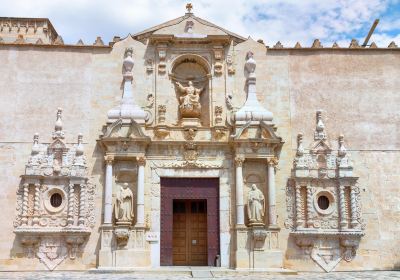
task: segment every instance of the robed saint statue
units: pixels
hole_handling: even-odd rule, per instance
[[[133,210],[133,195],[132,191],[128,188],[128,183],[124,183],[120,188],[119,192],[117,194],[116,200],[114,205],[115,217],[117,224],[125,223],[128,224],[132,223],[134,215]]]

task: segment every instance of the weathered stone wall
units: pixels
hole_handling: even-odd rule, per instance
[[[345,134],[345,142],[353,161],[355,175],[360,177],[359,181],[362,191],[363,213],[367,227],[355,260],[350,263],[340,263],[337,270],[360,269],[389,269],[399,267],[400,257],[396,249],[400,244],[400,194],[397,185],[400,149],[399,128],[400,114],[398,110],[400,99],[396,91],[400,86],[400,50],[331,49],[301,50],[271,49],[267,51],[262,44],[249,40],[232,47],[236,75],[223,77],[216,79],[214,93],[218,95],[217,102],[225,108],[223,92],[232,90],[234,106],[240,107],[246,99],[244,68],[246,52],[252,49],[257,65],[257,93],[264,107],[273,112],[278,135],[285,141],[276,177],[278,218],[282,230],[280,236],[280,248],[287,252],[285,263],[286,267],[301,270],[320,270],[312,261],[292,258],[298,249],[289,237],[289,232],[283,225],[286,215],[285,189],[291,170],[296,147],[296,135],[302,131],[305,136],[305,144],[312,142],[311,136],[315,127],[315,110],[322,109],[328,137],[333,148],[337,148],[337,138],[340,133]],[[146,58],[154,56],[154,50],[128,37],[110,48],[35,47],[29,46],[0,46],[0,102],[1,106],[0,115],[0,180],[2,191],[0,199],[3,211],[2,230],[0,236],[0,269],[44,269],[36,259],[21,259],[22,251],[13,233],[13,220],[15,216],[16,190],[31,150],[33,133],[39,132],[41,142],[50,142],[54,126],[56,107],[62,107],[66,143],[76,143],[77,133],[83,132],[85,151],[88,161],[90,181],[96,185],[96,225],[85,248],[82,263],[66,260],[57,269],[86,269],[96,266],[99,241],[98,227],[101,223],[104,178],[103,155],[96,142],[106,119],[107,111],[120,102],[122,77],[121,72],[123,54],[126,46],[134,46],[134,95],[138,103],[145,107],[147,94],[154,90],[156,94],[156,108],[158,99],[167,101],[174,92],[167,75],[156,83],[156,68],[151,76],[146,74]],[[167,123],[175,123],[176,114],[171,106],[167,112]],[[147,195],[146,210],[154,209]],[[146,181],[150,176],[150,167],[146,167]]]

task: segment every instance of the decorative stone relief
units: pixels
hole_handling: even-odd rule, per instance
[[[130,232],[128,227],[117,227],[114,231],[115,236],[117,244],[117,245],[119,248],[123,248],[128,244],[129,236]]]
[[[226,105],[228,110],[233,110],[234,108],[232,101],[233,97],[233,94],[231,93],[227,93],[225,99]]]
[[[215,61],[214,66],[214,74],[218,76],[222,74],[223,72],[223,63],[224,51],[222,46],[215,46],[213,50],[214,52],[214,57]]]
[[[167,125],[165,124],[166,116],[165,118],[166,112],[166,105],[159,105],[158,108],[158,122],[154,130],[154,133],[157,138],[161,139],[165,139],[170,133],[170,132]]]
[[[227,55],[226,62],[228,69],[228,74],[230,75],[234,75],[236,71],[233,64],[234,64],[233,57],[232,55]]]
[[[167,69],[166,59],[167,53],[167,47],[164,45],[160,45],[158,48],[158,56],[159,60],[158,65],[158,72],[160,75],[164,75],[166,73]]]
[[[62,110],[58,108],[53,137],[53,142],[49,144],[40,144],[37,132],[34,137],[31,155],[25,169],[25,173],[22,177],[21,184],[17,192],[17,213],[14,223],[14,231],[20,239],[26,257],[31,258],[36,255],[39,259],[51,271],[68,256],[74,260],[79,253],[81,245],[86,241],[94,224],[94,185],[88,183],[86,160],[84,153],[82,133],[78,135],[78,143],[69,147],[65,144],[62,117]]]
[[[148,93],[146,100],[147,101],[146,108],[153,108],[155,99],[154,96],[154,94],[150,92],[151,93]]]
[[[314,135],[314,141],[308,150],[303,147],[303,134],[299,134],[297,138],[297,150],[291,177],[286,190],[286,198],[288,217],[285,223],[286,227],[291,229],[296,240],[296,244],[319,265],[328,272],[334,269],[341,259],[351,261],[355,256],[360,239],[364,234],[364,226],[362,218],[360,192],[357,183],[358,177],[353,176],[353,169],[350,158],[344,145],[344,136],[340,135],[338,139],[338,151],[333,151],[329,146],[322,117],[322,113],[319,109],[316,113],[316,125]]]
[[[153,63],[153,59],[149,58],[147,59],[146,60],[146,71],[149,75],[150,74],[153,72],[154,68]]]
[[[223,119],[222,118],[222,110],[223,112],[222,106],[215,106],[214,113],[215,111],[215,125],[221,125]]]
[[[197,133],[197,129],[193,128],[188,128],[183,131],[184,135],[184,137],[185,139],[191,141],[189,140],[194,140],[194,137],[195,139]]]
[[[255,226],[252,228],[252,232],[253,242],[254,246],[253,246],[255,251],[260,251],[264,250],[264,246],[265,240],[268,234],[264,227],[261,227]]]
[[[184,145],[184,159],[189,162],[193,162],[197,160],[199,155],[197,151],[197,146],[193,142],[189,142]]]

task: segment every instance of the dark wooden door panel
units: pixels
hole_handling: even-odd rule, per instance
[[[188,265],[205,265],[214,266],[216,257],[219,253],[219,218],[218,214],[219,208],[218,204],[219,198],[219,178],[161,178],[161,236],[160,240],[161,252],[160,261],[161,265]],[[185,200],[185,218],[182,217],[182,204],[179,206],[173,204],[173,200]],[[186,231],[180,230],[186,222]],[[174,211],[178,214],[175,218]]]

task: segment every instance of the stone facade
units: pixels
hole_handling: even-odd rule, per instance
[[[162,201],[161,185],[163,178],[215,178],[219,180],[217,209],[219,254],[208,258],[224,268],[249,269],[285,268],[302,271],[393,269],[399,267],[400,195],[397,187],[400,144],[398,135],[400,99],[397,95],[400,53],[398,48],[351,48],[321,48],[319,41],[310,48],[285,48],[279,43],[273,48],[235,34],[195,16],[189,10],[184,16],[122,39],[117,38],[106,47],[99,37],[93,45],[64,45],[59,37],[33,44],[2,41],[0,45],[1,79],[0,141],[3,224],[0,240],[0,270],[73,270],[133,268],[156,268],[160,266]],[[123,219],[115,214],[116,202],[122,188],[127,188],[129,202],[123,211],[134,210]],[[55,111],[57,115],[52,139],[41,137],[50,131]]]

